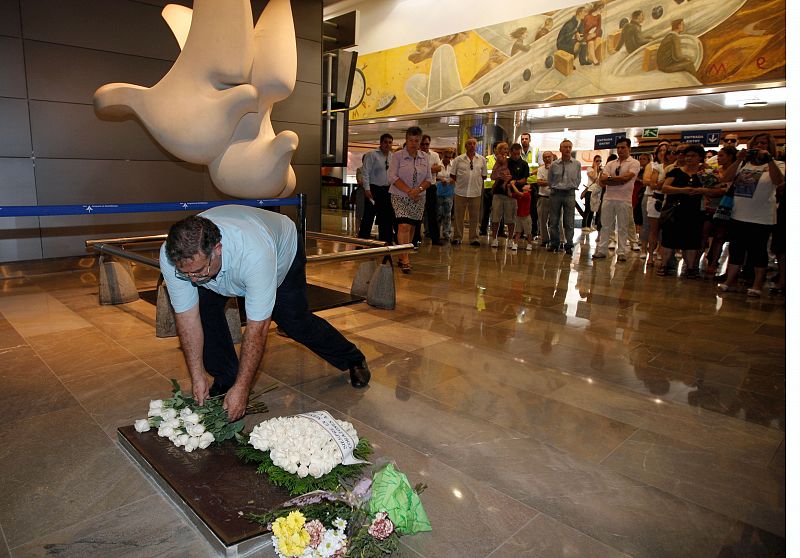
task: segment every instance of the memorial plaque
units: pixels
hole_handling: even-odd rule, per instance
[[[246,519],[248,513],[264,513],[291,498],[287,490],[267,483],[266,475],[257,474],[254,466],[245,464],[235,455],[236,443],[230,441],[201,450],[187,452],[173,445],[168,439],[159,437],[154,429],[145,433],[137,433],[132,425],[118,428],[118,438],[121,445],[173,502],[179,507],[218,551],[224,556],[243,556],[258,549],[263,553],[272,538],[265,528]]]

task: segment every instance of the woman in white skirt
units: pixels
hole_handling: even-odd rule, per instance
[[[665,170],[668,150],[670,146],[669,142],[663,141],[658,144],[653,154],[653,160],[645,169],[643,177],[646,187],[645,193],[647,202],[646,209],[646,216],[648,223],[648,235],[643,246],[642,253],[648,255],[648,266],[654,265],[659,246],[660,232],[659,223],[660,211],[665,197],[661,192],[661,188],[665,179]]]

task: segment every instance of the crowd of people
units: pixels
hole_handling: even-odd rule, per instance
[[[764,289],[769,247],[778,259],[780,273],[773,290],[781,294],[785,288],[784,256],[785,252],[785,164],[780,160],[775,140],[769,133],[755,134],[741,150],[737,134],[725,134],[721,148],[707,151],[699,144],[660,142],[653,151],[631,154],[631,140],[622,137],[604,165],[600,155],[595,156],[584,181],[581,164],[574,156],[570,139],[560,142],[558,156],[549,150],[538,155],[530,145],[530,133],[522,133],[519,143],[497,142],[487,158],[477,153],[477,138],[467,138],[461,156],[446,148],[441,156],[430,149],[431,138],[415,126],[407,130],[402,150],[391,153],[392,137],[384,133],[379,148],[365,155],[360,175],[368,202],[358,235],[368,239],[376,217],[381,241],[420,244],[423,232],[435,245],[468,243],[479,248],[482,235],[490,247],[499,248],[504,237],[507,250],[542,248],[571,255],[574,249],[576,198],[583,200],[581,235],[599,231],[592,260],[604,260],[615,250],[616,262],[624,262],[636,252],[660,277],[680,274],[687,278],[716,278],[720,292],[732,291],[742,275],[751,282],[746,294],[760,297]],[[729,258],[726,273],[718,274],[724,244],[729,242]],[[403,273],[411,273],[410,259],[405,254],[399,263]],[[470,228],[464,237],[465,218]]]

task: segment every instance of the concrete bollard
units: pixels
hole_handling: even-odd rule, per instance
[[[139,295],[134,282],[133,276],[129,262],[121,262],[109,259],[105,256],[100,256],[99,261],[99,304],[106,305],[121,304],[135,301],[139,299]]]
[[[156,315],[156,336],[159,338],[165,338],[177,336],[177,332],[174,314],[170,301],[167,289],[162,277],[159,277],[157,292]]]
[[[368,285],[366,301],[371,306],[379,308],[393,310],[396,305],[396,297],[394,273],[391,257],[387,255],[384,259],[383,263],[377,267]]]
[[[362,297],[366,297],[369,283],[377,267],[375,260],[371,259],[361,263],[358,267],[349,293],[353,296]]]

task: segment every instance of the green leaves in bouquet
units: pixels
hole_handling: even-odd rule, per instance
[[[385,540],[380,540],[370,535],[368,531],[368,524],[361,527],[356,535],[351,537],[347,554],[348,558],[373,558],[380,555],[381,553],[388,556],[395,552],[399,547],[400,538],[397,532],[392,532]]]
[[[326,501],[321,503],[311,504],[299,507],[280,507],[263,514],[251,514],[247,516],[249,520],[264,526],[268,525],[275,521],[278,517],[286,516],[292,511],[301,511],[305,517],[307,522],[316,519],[327,526],[331,526],[333,521],[338,517],[345,519],[350,523],[352,515],[354,511],[349,505],[343,502],[333,501]]]
[[[328,473],[318,478],[307,476],[303,478],[288,472],[273,463],[268,452],[259,450],[249,445],[249,436],[237,436],[240,446],[237,450],[237,454],[244,462],[257,464],[257,473],[266,474],[272,484],[286,488],[292,496],[302,495],[317,490],[336,491],[342,480],[358,478],[368,463],[349,465],[339,464]],[[366,460],[373,451],[371,445],[365,438],[361,438],[352,454],[358,459]]]

